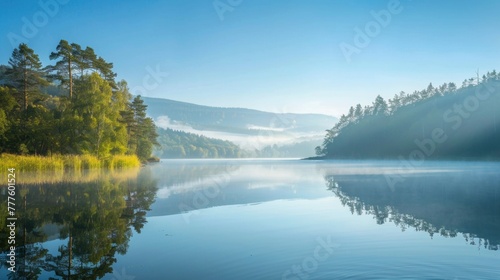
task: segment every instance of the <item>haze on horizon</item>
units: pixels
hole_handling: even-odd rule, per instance
[[[246,0],[186,1],[181,0],[140,2],[115,0],[109,1],[31,0],[27,1],[1,1],[0,6],[0,48],[7,51],[0,52],[0,64],[7,64],[11,52],[19,42],[25,42],[37,52],[45,65],[49,64],[48,56],[61,39],[92,47],[107,60],[113,62],[119,79],[126,79],[133,93],[211,106],[226,107],[242,107],[281,113],[320,113],[337,116],[347,112],[349,107],[358,103],[369,105],[379,94],[387,99],[402,91],[411,92],[425,88],[431,81],[435,86],[445,82],[461,83],[464,79],[495,69],[500,61],[500,38],[498,34],[500,2],[492,0],[482,1],[413,1],[405,0],[349,1],[284,1]]]

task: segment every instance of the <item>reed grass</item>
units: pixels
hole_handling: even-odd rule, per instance
[[[43,184],[66,183],[84,183],[100,181],[107,181],[112,180],[116,182],[121,182],[136,178],[141,170],[139,166],[134,168],[126,168],[109,170],[100,168],[101,169],[75,170],[56,171],[32,172],[24,172],[16,177],[16,183],[27,186]]]
[[[56,155],[44,157],[45,156],[27,156],[6,154],[2,154],[0,157],[0,173],[6,173],[8,168],[14,168],[18,171],[23,172],[40,172],[53,171],[51,172],[77,171],[104,168],[109,169],[122,168],[137,167],[141,165],[139,159],[134,155],[116,155],[100,159],[91,155]]]
[[[103,160],[104,167],[110,169],[131,167],[140,166],[141,164],[140,160],[135,156],[123,155],[115,155],[117,156],[110,157]]]
[[[83,155],[79,156],[81,163],[81,169],[96,169],[101,168],[101,159],[100,161],[97,157],[89,155]]]

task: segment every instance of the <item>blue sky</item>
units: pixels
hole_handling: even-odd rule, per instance
[[[336,116],[346,112],[351,105],[372,103],[378,93],[387,99],[402,90],[409,92],[426,87],[430,81],[435,85],[451,81],[461,84],[462,80],[474,76],[477,69],[482,72],[500,68],[500,1],[433,1],[387,0],[363,1],[233,0],[190,0],[146,1],[112,0],[106,1],[50,0],[32,1],[2,0],[0,4],[0,64],[6,64],[13,49],[12,43],[21,40],[28,43],[40,56],[45,65],[51,62],[47,58],[60,39],[94,48],[97,54],[114,64],[119,78],[127,80],[132,91],[146,96],[166,98],[206,105],[226,107],[245,107],[277,112],[323,113]],[[343,43],[355,47],[356,27],[366,34],[366,26],[371,27],[370,43],[358,46],[358,53],[352,54],[349,61],[339,47]],[[372,12],[377,12],[387,10],[391,18],[382,25],[376,22]],[[213,3],[231,10],[218,13]],[[394,13],[387,7],[398,3],[398,12]],[[151,71],[158,72],[156,81],[149,77]],[[50,10],[46,11],[40,3],[49,3]],[[35,31],[26,26],[31,24],[35,27]]]

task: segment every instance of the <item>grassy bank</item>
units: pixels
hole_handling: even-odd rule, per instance
[[[45,157],[41,156],[22,156],[18,155],[2,154],[0,157],[0,173],[2,173],[9,168],[14,168],[18,171],[25,172],[48,171],[59,171],[72,170],[76,171],[83,170],[104,168],[109,169],[133,167],[137,167],[141,165],[139,159],[134,155],[118,155],[100,159],[94,156],[88,155],[57,155]]]
[[[42,184],[71,183],[86,183],[100,181],[105,181],[124,182],[124,181],[136,179],[141,169],[139,166],[134,168],[127,168],[108,170],[110,169],[99,169],[77,170],[66,170],[48,171],[20,172],[16,178],[16,183],[24,186],[28,186]]]

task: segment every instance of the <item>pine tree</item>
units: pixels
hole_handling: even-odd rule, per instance
[[[102,57],[97,57],[93,62],[93,68],[98,71],[103,78],[103,79],[107,81],[113,89],[117,89],[117,85],[114,79],[115,79],[117,75],[113,71],[113,63],[109,63],[105,61]]]
[[[95,62],[97,59],[97,57],[93,49],[87,46],[84,50],[82,49],[80,45],[73,43],[71,45],[75,61],[76,68],[77,68],[80,73],[80,78],[81,78],[86,74],[88,74],[88,71],[95,68],[94,67]]]
[[[398,94],[395,94],[393,98],[394,99],[389,99],[389,109],[391,113],[397,112],[396,111],[400,106],[401,108],[401,100]]]
[[[130,106],[134,113],[134,122],[136,126],[136,133],[133,137],[133,142],[136,148],[135,154],[143,161],[147,160],[151,155],[153,149],[153,145],[158,145],[157,139],[158,135],[156,131],[156,128],[152,119],[146,116],[146,112],[147,106],[141,98],[141,96],[136,96],[132,102]]]
[[[52,72],[56,72],[51,76],[55,79],[60,81],[62,85],[66,85],[69,90],[69,96],[71,100],[73,97],[73,81],[74,69],[79,62],[78,59],[78,50],[81,49],[79,45],[73,44],[70,45],[66,40],[61,40],[56,48],[57,52],[52,52],[50,55],[50,59],[53,60],[59,59],[54,66],[47,68]]]
[[[31,95],[38,93],[41,86],[49,85],[45,77],[46,73],[41,69],[42,65],[37,54],[25,44],[21,43],[18,48],[14,49],[12,56],[9,60],[10,67],[7,71],[6,75],[11,86],[15,88],[20,95],[19,102],[20,100],[20,106],[24,111],[27,110],[30,100]]]
[[[375,102],[373,104],[373,115],[386,115],[388,111],[388,106],[385,100],[379,95],[376,98]]]

